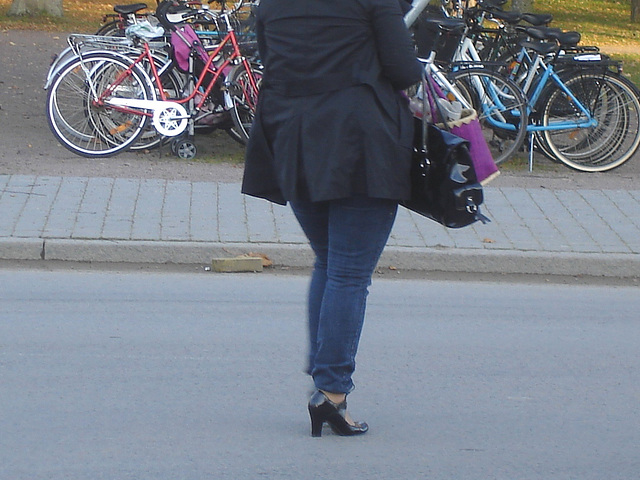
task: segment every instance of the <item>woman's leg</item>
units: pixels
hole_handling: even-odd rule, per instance
[[[307,236],[317,257],[311,283],[309,300],[310,362],[316,388],[327,392],[348,393],[353,389],[352,374],[355,368],[355,358],[364,318],[368,288],[371,282],[371,277],[390,234],[397,210],[397,202],[363,197],[357,197],[325,203],[297,203],[293,205],[294,212]]]
[[[297,219],[309,241],[316,258],[311,276],[308,294],[308,337],[309,341],[306,373],[312,376],[317,348],[317,334],[321,308],[327,276],[328,231],[329,209],[329,202],[298,202],[291,205]]]

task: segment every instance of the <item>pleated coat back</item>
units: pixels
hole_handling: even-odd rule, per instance
[[[413,121],[405,98],[399,91],[420,81],[421,71],[409,33],[404,25],[398,0],[261,0],[257,13],[257,31],[260,56],[265,68],[258,106],[246,152],[242,192],[278,203],[299,200],[323,201],[359,195],[400,200],[407,199],[409,194],[409,173],[413,134]]]

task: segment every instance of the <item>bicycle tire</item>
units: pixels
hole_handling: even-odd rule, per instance
[[[237,127],[233,127],[225,129],[224,130],[230,138],[242,145],[246,145],[247,141],[247,137],[243,134],[238,131]]]
[[[640,95],[637,88],[623,76],[609,71],[588,71],[575,74],[563,82],[582,105],[588,108],[591,115],[597,122],[594,126],[579,128],[543,131],[544,141],[553,155],[560,161],[572,169],[587,172],[604,172],[618,167],[630,159],[640,146]],[[547,128],[568,119],[579,121],[582,117],[575,104],[559,87],[550,94],[546,103],[542,108],[542,125]]]
[[[232,105],[231,113],[234,124],[234,128],[228,132],[232,137],[244,145],[248,141],[258,99],[259,90],[262,79],[262,73],[261,69],[251,66],[249,71],[241,63],[233,69],[229,75],[229,94],[231,99]],[[254,92],[249,77],[250,73],[253,77],[257,88]]]
[[[483,133],[496,164],[505,162],[521,149],[527,136],[528,115],[527,110],[527,102],[521,91],[515,83],[502,75],[483,68],[465,68],[451,73],[448,77],[450,81],[476,110]]]
[[[52,132],[65,148],[78,155],[93,158],[110,156],[125,150],[136,141],[141,134],[147,122],[147,117],[140,114],[122,112],[106,106],[98,106],[93,103],[90,85],[94,85],[97,92],[111,84],[112,79],[129,67],[130,63],[124,56],[104,52],[88,54],[71,61],[57,73],[47,94],[47,119]],[[134,68],[129,76],[118,88],[118,96],[142,99],[154,99],[148,80],[140,69]]]

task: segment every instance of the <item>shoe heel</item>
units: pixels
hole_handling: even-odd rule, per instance
[[[325,394],[318,390],[311,398],[309,402],[308,408],[311,420],[311,433],[312,437],[321,437],[323,425],[326,422],[336,434],[343,436],[348,436],[364,434],[368,431],[368,425],[363,422],[355,422],[351,425],[346,419],[346,399],[339,404],[332,403]]]
[[[319,391],[317,391],[311,398],[308,405],[308,410],[311,421],[311,437],[321,437],[322,433],[323,425],[326,420],[327,415],[325,402],[327,398]]]
[[[316,416],[310,412],[311,418],[311,436],[314,437],[321,437],[322,435],[323,424],[324,422],[322,418],[317,416]]]

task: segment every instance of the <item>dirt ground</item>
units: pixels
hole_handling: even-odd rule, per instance
[[[29,31],[8,30],[0,32],[0,173],[73,176],[181,179],[195,181],[212,181],[237,182],[241,180],[243,147],[222,131],[195,137],[199,154],[191,161],[182,160],[171,154],[168,147],[146,153],[126,152],[113,157],[98,159],[89,159],[75,155],[60,145],[50,131],[45,112],[46,92],[43,87],[52,57],[66,48],[66,34]]]
[[[186,161],[171,155],[168,148],[144,153],[125,153],[105,159],[88,159],[77,156],[61,146],[50,131],[45,114],[46,92],[42,87],[53,55],[62,51],[66,44],[66,34],[15,30],[0,31],[0,174],[17,174],[136,178],[156,178],[197,181],[240,182],[242,174],[242,159],[243,148],[222,131],[195,136],[199,154],[194,160]],[[490,184],[497,187],[511,186],[555,188],[640,189],[640,154],[636,154],[629,162],[614,171],[598,174],[576,172],[536,155],[533,172],[528,172],[526,166],[505,166],[502,174]]]

